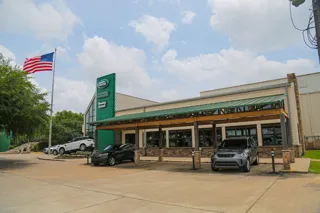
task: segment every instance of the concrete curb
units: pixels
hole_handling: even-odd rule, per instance
[[[294,174],[308,174],[308,170],[307,172],[305,171],[295,171],[285,170],[281,170],[280,173],[291,174],[291,173]]]
[[[39,160],[43,160],[52,161],[57,161],[66,162],[66,160],[60,159],[52,159],[40,157],[38,157]]]

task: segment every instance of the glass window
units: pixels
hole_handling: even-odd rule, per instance
[[[226,132],[227,137],[231,137],[236,136],[236,133],[234,129],[227,129]]]
[[[146,132],[146,141],[147,147],[159,147],[159,132],[155,132],[157,131],[153,132]],[[162,147],[165,147],[166,145],[166,132],[164,131],[162,131]]]
[[[135,144],[135,134],[125,134],[125,143],[128,144]]]
[[[247,140],[245,139],[227,139],[223,141],[220,147],[222,148],[231,149],[243,149],[247,148]]]
[[[265,124],[267,125],[262,125],[262,129],[263,145],[266,146],[277,146],[282,145],[282,141],[281,128],[280,124]]]
[[[199,129],[199,146],[202,147],[211,147],[215,144],[213,144],[212,135],[212,129]],[[221,128],[216,128],[217,138],[218,144],[222,142],[222,133]]]
[[[234,137],[249,136],[257,140],[257,134],[256,127],[254,126],[240,126],[238,127],[227,127],[226,130],[226,137],[229,138]]]
[[[172,147],[192,147],[192,135],[191,130],[177,130],[175,131],[169,131],[169,146]]]

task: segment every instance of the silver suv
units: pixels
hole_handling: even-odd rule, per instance
[[[224,140],[219,146],[216,152],[212,155],[211,160],[211,167],[213,171],[217,171],[221,168],[238,168],[242,169],[245,173],[250,171],[251,164],[259,165],[259,159],[256,142],[253,138],[249,137],[236,137],[234,138],[229,138]]]

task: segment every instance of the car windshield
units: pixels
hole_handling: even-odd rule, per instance
[[[112,145],[107,146],[104,150],[105,151],[111,150],[112,149]]]
[[[232,140],[227,140],[223,141],[222,145],[221,143],[221,148],[224,149],[243,149],[247,148],[247,140],[245,139],[234,139]]]

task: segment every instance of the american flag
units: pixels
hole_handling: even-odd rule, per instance
[[[25,60],[23,70],[29,73],[33,73],[43,71],[52,71],[52,67],[53,61],[54,52],[43,55],[30,58]]]

